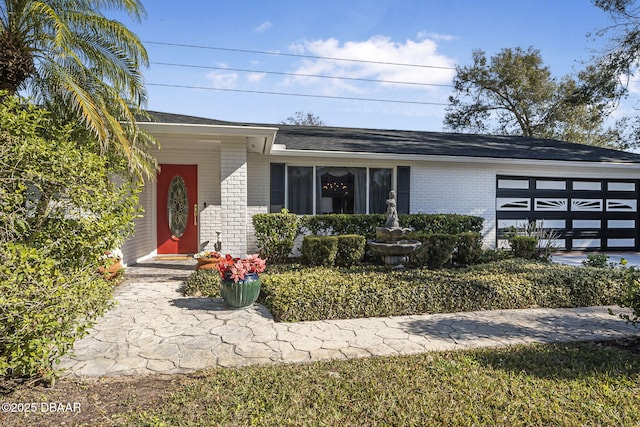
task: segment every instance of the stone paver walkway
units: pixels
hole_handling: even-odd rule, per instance
[[[69,376],[91,376],[178,373],[213,367],[232,367],[256,364],[291,363],[375,356],[416,354],[422,352],[543,342],[562,342],[612,339],[640,335],[640,330],[609,314],[607,306],[573,309],[542,309],[510,310],[343,320],[276,323],[266,309],[257,303],[246,309],[230,310],[221,299],[185,297],[178,291],[183,281],[194,269],[193,261],[163,261],[132,266],[128,269],[127,280],[114,292],[118,305],[99,320],[88,336],[77,342],[72,355],[63,357],[60,365]]]

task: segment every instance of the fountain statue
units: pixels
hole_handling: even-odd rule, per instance
[[[395,191],[390,191],[389,198],[386,202],[387,206],[385,227],[376,227],[376,239],[367,242],[372,251],[381,255],[386,265],[395,269],[402,269],[407,261],[409,255],[417,250],[422,244],[416,240],[408,240],[404,237],[413,229],[400,227],[398,219],[396,196]]]

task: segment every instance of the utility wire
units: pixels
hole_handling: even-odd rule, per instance
[[[269,71],[245,69],[222,67],[182,64],[159,62],[149,62],[153,65],[171,66],[175,67],[192,68],[217,70],[243,72],[278,75],[331,79],[357,81],[380,83],[384,83],[408,85],[447,87],[454,87],[450,84],[445,84],[425,83],[400,81],[376,79],[346,77],[310,74]]]
[[[340,96],[320,95],[292,93],[265,91],[249,90],[222,88],[218,88],[172,84],[152,83],[146,83],[151,86],[188,89],[209,90],[218,91],[233,92],[259,94],[275,95],[301,97],[347,100],[394,103],[442,106],[447,106],[450,104],[431,102],[411,101],[401,100],[381,99],[371,98],[349,97]]]
[[[144,41],[142,43],[169,46],[201,49],[225,51],[269,55],[283,56],[304,58],[313,59],[322,59],[338,61],[387,65],[424,68],[441,69],[455,70],[455,67],[418,64],[401,63],[380,61],[376,61],[353,59],[329,57],[288,53],[241,49],[207,46],[151,41]]]

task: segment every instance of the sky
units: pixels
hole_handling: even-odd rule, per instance
[[[445,131],[443,122],[456,66],[471,66],[472,51],[480,48],[490,57],[504,48],[536,48],[555,77],[579,71],[595,51],[603,48],[605,39],[587,36],[611,24],[608,16],[587,0],[209,0],[142,0],[148,16],[140,23],[117,17],[139,36],[147,49],[151,65],[143,71],[147,85],[149,110],[240,122],[277,124],[300,111],[315,114],[329,126],[434,131]],[[350,59],[345,62],[326,58]]]

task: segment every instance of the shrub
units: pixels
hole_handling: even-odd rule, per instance
[[[621,314],[620,317],[636,326],[640,321],[640,282],[637,277],[632,277],[626,284],[623,289],[622,295],[618,304],[622,307],[630,308],[633,312],[630,314]]]
[[[458,265],[464,266],[476,263],[479,259],[482,253],[482,235],[478,232],[464,232],[456,235],[456,244],[453,256],[453,262]]]
[[[410,260],[416,265],[420,267],[426,266],[430,269],[435,269],[440,268],[450,261],[453,255],[456,245],[456,236],[448,234],[426,234],[422,232],[414,232],[409,234],[408,239],[419,240],[422,244],[416,252],[410,255]]]
[[[315,235],[330,234],[334,235],[347,234],[356,234],[363,235],[367,239],[375,239],[375,228],[383,226],[385,219],[385,214],[328,214],[324,215],[316,215],[302,216],[300,225]],[[454,214],[400,214],[399,221],[401,226],[431,234],[456,234],[466,232],[478,232],[482,231],[483,218],[474,216]]]
[[[182,289],[183,295],[194,296],[204,296],[214,298],[221,297],[219,289],[220,289],[220,275],[217,269],[202,269],[193,272],[184,283]]]
[[[451,312],[538,307],[575,307],[616,304],[630,273],[617,269],[582,268],[516,259],[511,259],[498,262],[454,270],[441,270],[413,269],[401,271],[388,271],[382,267],[353,267],[349,270],[326,267],[314,267],[303,271],[287,270],[262,275],[264,296],[264,302],[276,319],[288,321],[316,320]]]
[[[535,258],[537,255],[537,251],[538,239],[534,237],[528,236],[514,236],[509,239],[509,241],[512,251],[516,257],[520,258],[531,259]]]
[[[609,266],[608,259],[610,258],[605,254],[588,254],[586,259],[582,261],[582,265],[589,267],[605,268],[605,267]]]
[[[55,375],[54,362],[71,348],[76,340],[83,336],[96,318],[105,312],[109,305],[112,287],[95,272],[84,268],[63,266],[45,250],[37,250],[21,244],[0,244],[0,376],[13,377],[38,377],[53,381]]]
[[[103,147],[77,123],[64,123],[42,108],[29,105],[16,97],[0,94],[0,375],[54,378],[53,362],[71,348],[75,340],[81,337],[94,319],[106,310],[112,287],[97,273],[103,254],[119,247],[133,230],[134,220],[140,211],[137,202],[141,184],[138,176],[132,176],[124,157],[114,152],[105,152]]]
[[[366,245],[366,240],[364,236],[358,235],[339,235],[337,238],[337,252],[335,262],[337,266],[349,267],[361,261],[364,256]]]
[[[417,231],[421,231],[428,234],[457,234],[465,232],[481,232],[483,225],[484,218],[474,216],[457,214],[402,214],[398,216],[402,227],[410,227]]]
[[[305,265],[320,266],[333,266],[335,262],[338,248],[338,238],[335,236],[305,236],[303,240],[301,251],[302,255],[301,259],[301,263]]]
[[[295,239],[298,233],[298,228],[299,220],[297,215],[289,213],[285,208],[279,213],[261,214],[257,214],[253,216],[252,220],[261,254],[264,257],[269,259],[273,263],[283,262],[287,259],[293,248]]]

